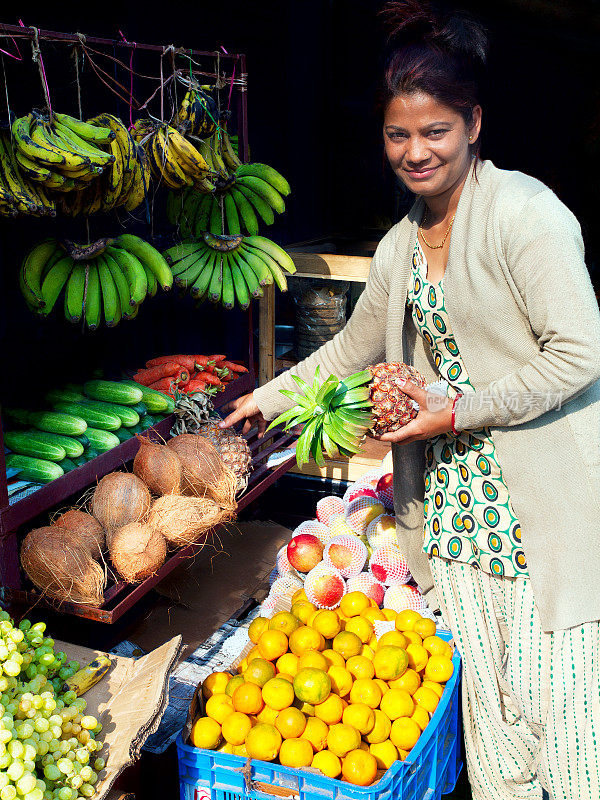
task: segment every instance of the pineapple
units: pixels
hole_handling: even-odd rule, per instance
[[[293,400],[296,405],[279,416],[271,423],[270,427],[283,423],[287,429],[304,423],[304,429],[297,442],[296,456],[299,467],[306,463],[311,455],[319,466],[325,465],[323,451],[331,458],[340,454],[349,456],[358,452],[365,434],[370,430],[377,435],[399,429],[417,415],[413,402],[400,388],[397,379],[409,379],[420,387],[425,387],[426,381],[413,367],[397,362],[377,364],[340,381],[336,376],[329,376],[322,384],[318,366],[312,386],[297,376],[292,376],[302,392],[281,390],[282,394]]]

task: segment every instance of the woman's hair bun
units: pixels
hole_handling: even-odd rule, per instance
[[[488,38],[484,26],[466,12],[438,13],[427,0],[388,0],[380,12],[384,20],[384,25],[388,32],[388,47],[391,51],[416,43],[424,43],[437,47],[451,55],[485,65],[488,51]]]

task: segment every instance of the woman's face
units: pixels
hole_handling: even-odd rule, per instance
[[[473,126],[469,128],[460,114],[427,94],[419,92],[394,97],[385,110],[383,131],[386,153],[392,168],[400,180],[414,193],[426,197],[434,197],[450,189],[465,177],[471,162],[469,147],[478,138],[481,122],[481,106],[475,106],[473,113]]]

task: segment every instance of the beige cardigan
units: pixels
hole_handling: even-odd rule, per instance
[[[453,227],[444,284],[446,305],[457,344],[474,390],[456,404],[456,427],[466,430],[490,426],[511,499],[522,528],[522,541],[537,604],[545,631],[562,629],[600,618],[600,313],[585,264],[580,228],[575,217],[545,184],[520,172],[500,170],[487,160],[472,168],[462,191]],[[389,231],[375,252],[365,290],[344,330],[297,366],[255,391],[255,398],[265,418],[272,419],[291,404],[278,390],[295,387],[290,374],[311,378],[318,363],[324,377],[331,373],[343,377],[381,360],[411,363],[430,381],[437,378],[430,352],[405,310],[412,253],[424,204],[419,197],[406,217]],[[395,507],[399,536],[413,575],[426,594],[433,585],[427,557],[423,552],[424,442],[393,446]]]

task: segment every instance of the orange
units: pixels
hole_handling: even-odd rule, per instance
[[[333,692],[341,697],[347,696],[350,692],[353,681],[353,676],[347,669],[342,666],[333,666],[328,669],[328,674],[331,680],[332,690]]]
[[[258,647],[262,658],[270,661],[274,661],[288,651],[288,638],[284,632],[280,630],[268,630],[263,632],[259,638]]]
[[[323,609],[317,612],[316,616],[311,620],[313,621],[309,623],[326,638],[333,638],[340,632],[342,627],[340,619],[335,611]]]
[[[404,631],[403,635],[404,635],[408,642],[413,644],[422,645],[422,640],[420,636],[414,631]]]
[[[283,611],[277,613],[269,620],[268,627],[269,630],[279,630],[288,636],[298,627],[301,626],[299,620],[290,612]]]
[[[272,725],[274,725],[277,718],[280,712],[279,711],[268,706],[264,706],[263,708],[254,718],[256,722],[266,723]]]
[[[225,718],[234,711],[234,706],[231,697],[223,692],[218,694],[213,694],[206,702],[205,709],[206,715],[220,724],[222,724]]]
[[[397,617],[397,612],[396,612],[392,609],[388,609],[384,608],[383,610],[382,608],[382,613],[387,621],[395,621]]]
[[[415,670],[408,668],[401,676],[389,682],[389,687],[393,689],[401,689],[406,691],[412,696],[421,684],[421,677]]]
[[[233,746],[233,748],[234,754],[242,756],[247,759],[248,755],[245,744],[243,745],[237,746]]]
[[[215,720],[210,717],[203,717],[196,720],[192,728],[191,735],[191,741],[193,746],[204,749],[216,749],[221,739],[221,725]]]
[[[310,615],[306,623],[309,627],[313,627],[313,623],[316,617],[320,612],[321,609],[317,608],[316,609],[316,610],[310,614]]]
[[[246,683],[252,683],[261,687],[270,679],[274,677],[276,673],[274,665],[270,661],[260,658],[249,663],[243,674]]]
[[[379,608],[379,607],[378,603],[373,599],[375,598],[370,597],[369,599],[371,607],[375,608]]]
[[[341,774],[342,766],[340,759],[335,754],[328,750],[324,750],[314,754],[311,766],[317,769],[326,776],[330,778],[336,778]]]
[[[363,645],[361,649],[360,655],[367,658],[371,661],[373,660],[375,654],[376,648],[374,648],[369,645]]]
[[[250,730],[246,739],[245,746],[249,757],[265,761],[272,761],[276,759],[282,743],[282,737],[278,730],[272,725],[264,723],[259,723]]]
[[[409,659],[407,651],[394,645],[387,645],[379,648],[375,654],[373,661],[376,676],[384,680],[393,680],[401,676],[406,670],[409,665]]]
[[[319,632],[305,625],[296,629],[289,637],[289,648],[291,652],[299,657],[308,650],[317,650],[321,651],[325,649],[325,642],[324,638]]]
[[[433,681],[427,680],[423,680],[422,686],[433,690],[437,694],[439,698],[441,698],[444,690],[444,687],[440,684]]]
[[[297,698],[301,701],[314,705],[325,701],[331,692],[331,679],[327,672],[319,669],[309,667],[300,670],[296,675],[293,682],[293,688]]]
[[[425,667],[425,677],[429,680],[439,683],[444,683],[449,680],[452,676],[454,669],[452,661],[445,656],[439,655],[431,655]]]
[[[382,699],[380,708],[390,720],[395,720],[400,717],[408,717],[413,713],[415,704],[411,695],[403,690],[397,689],[390,689]]]
[[[442,655],[446,654],[448,643],[440,637],[436,636],[429,636],[423,639],[423,645],[428,652],[432,655]]]
[[[400,748],[396,748],[398,749],[399,759],[402,761],[404,761],[410,752],[408,750],[404,750]]]
[[[360,616],[368,620],[372,623],[375,621],[385,621],[385,610],[381,610],[375,607],[370,606],[360,613]]]
[[[373,709],[377,708],[382,700],[382,691],[373,679],[357,679],[354,682],[350,692],[350,703],[363,703]]]
[[[344,710],[343,700],[336,694],[331,693],[325,701],[315,706],[315,717],[322,720],[329,725],[337,723],[341,721]]]
[[[234,711],[240,711],[247,714],[258,714],[262,709],[264,705],[262,694],[261,687],[253,683],[246,682],[235,690],[232,697]]]
[[[246,657],[247,662],[249,663],[253,660],[257,658],[262,658],[260,651],[257,645],[256,645],[249,651]]]
[[[370,602],[368,597],[362,592],[358,591],[354,591],[346,594],[341,598],[340,605],[340,609],[343,614],[348,617],[353,617],[358,615],[363,611],[370,607]]]
[[[371,744],[369,748],[370,752],[375,758],[377,763],[378,769],[388,770],[397,759],[398,761],[398,753],[397,749],[390,739],[387,739],[380,743]]]
[[[360,745],[360,735],[357,729],[347,724],[339,723],[330,727],[327,736],[327,748],[340,758],[344,757],[351,751],[357,749]]]
[[[322,653],[328,664],[328,668],[332,666],[336,666],[345,667],[345,661],[342,655],[332,649],[325,649]]]
[[[281,673],[277,673],[277,677],[278,677],[287,681],[290,683],[293,683],[293,678],[294,676],[287,673],[279,672]]]
[[[304,738],[310,742],[315,753],[323,750],[326,746],[327,738],[329,730],[328,726],[321,720],[311,716],[306,722],[306,727],[300,738]]]
[[[362,644],[368,644],[374,635],[373,623],[361,616],[357,616],[352,618],[346,623],[345,630],[347,632],[355,633],[360,639]]]
[[[349,753],[342,761],[342,775],[350,783],[361,786],[370,786],[374,781],[377,774],[377,762],[375,758],[372,754],[361,749],[355,749]]]
[[[417,620],[422,619],[421,615],[415,611],[410,609],[406,609],[398,613],[395,623],[396,625],[396,629],[402,632],[408,631],[412,631],[415,623]]]
[[[307,600],[301,600],[294,603],[291,608],[291,613],[301,621],[305,626],[311,614],[317,609],[316,606]]]
[[[225,689],[225,693],[231,696],[237,687],[245,682],[244,675],[236,675],[229,680]]]
[[[232,745],[226,742],[216,748],[217,752],[224,752],[230,754],[234,754],[235,752],[235,746]]]
[[[314,706],[308,703],[300,701],[301,700],[296,699],[294,706],[298,708],[305,716],[310,717],[314,717]]]
[[[239,663],[236,669],[239,674],[243,673],[246,669],[248,665],[248,661],[247,658],[243,658]]]
[[[417,705],[414,710],[410,718],[416,722],[419,727],[421,731],[425,730],[430,718],[428,712],[421,706]]]
[[[307,722],[305,715],[297,708],[292,706],[282,710],[277,716],[274,724],[284,739],[300,737],[304,732]]]
[[[366,735],[372,730],[375,724],[375,717],[373,709],[363,703],[352,703],[344,709],[343,716],[343,723],[351,726],[357,729],[361,735]]]
[[[359,655],[363,644],[361,640],[355,633],[348,631],[341,631],[334,639],[332,645],[332,649],[341,654],[346,660],[355,655]]]
[[[354,678],[373,678],[375,674],[375,670],[372,661],[361,655],[353,656],[346,661],[346,669],[352,674]]]
[[[279,657],[275,663],[276,669],[278,673],[285,673],[291,675],[297,674],[298,666],[298,657],[293,654],[288,652]]]
[[[379,687],[381,689],[382,695],[386,693],[389,689],[389,686],[387,682],[379,678],[374,678],[374,681]]]
[[[262,688],[262,696],[264,704],[276,710],[281,710],[292,705],[295,697],[292,683],[280,677],[276,677],[269,680]]]
[[[431,713],[434,712],[439,702],[439,697],[433,690],[426,687],[421,686],[415,693],[413,696],[415,702]]]
[[[375,719],[373,728],[365,737],[366,741],[371,744],[380,743],[389,738],[391,727],[391,722],[385,713],[378,709],[373,710]]]
[[[298,738],[288,738],[282,742],[279,753],[279,761],[282,765],[290,767],[299,768],[310,766],[313,759],[313,750],[311,744],[306,739]]]
[[[423,639],[435,635],[437,630],[436,625],[434,621],[428,618],[421,618],[414,623],[412,630],[419,635]]]
[[[307,595],[302,587],[293,593],[291,601],[293,605],[294,604],[302,600],[308,601]]]
[[[241,712],[235,711],[226,717],[222,725],[222,735],[227,742],[233,745],[239,745],[244,744],[248,733],[252,727],[252,722],[249,716]]]
[[[257,644],[260,636],[264,631],[268,629],[269,619],[264,617],[259,616],[254,619],[249,625],[248,632],[250,639],[253,644]]]
[[[421,644],[409,644],[406,649],[406,653],[408,657],[408,663],[411,668],[418,672],[422,671],[426,666],[429,658],[429,654]]]
[[[418,741],[421,731],[417,723],[408,717],[402,717],[395,720],[392,724],[390,738],[394,745],[400,750],[410,751]]]
[[[396,630],[392,630],[387,632],[380,636],[377,643],[379,648],[388,645],[397,646],[405,650],[409,642],[403,634]]]
[[[308,667],[312,667],[326,671],[328,670],[329,666],[327,659],[323,656],[321,652],[317,650],[307,650],[298,658],[298,670]]]
[[[225,672],[213,672],[205,678],[202,684],[202,695],[206,700],[214,694],[224,693],[228,684],[232,677],[231,673]]]

